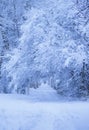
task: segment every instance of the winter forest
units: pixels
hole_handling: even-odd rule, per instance
[[[0,130],[89,130],[89,0],[0,0]]]
[[[82,97],[89,96],[89,37],[89,1],[87,0],[43,0],[45,1],[39,0],[0,0],[0,93],[8,93],[29,94],[29,88],[38,88],[42,82],[48,83],[52,88],[56,90],[59,95],[65,96],[78,97]]]

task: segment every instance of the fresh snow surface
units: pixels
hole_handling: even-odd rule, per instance
[[[0,130],[89,130],[89,102],[81,101],[75,101],[77,102],[71,101],[69,102],[60,100],[59,97],[56,92],[51,87],[50,89],[46,83],[44,86],[43,84],[40,88],[33,90],[35,89],[31,89],[30,91],[30,95],[28,96],[24,95],[8,94],[7,95],[3,94],[0,95]]]

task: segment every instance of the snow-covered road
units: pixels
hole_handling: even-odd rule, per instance
[[[34,98],[30,97],[31,96],[17,95],[7,95],[1,94],[0,97],[0,130],[89,130],[89,102],[75,101],[77,102],[64,102],[56,100],[52,102],[52,101],[36,101],[33,99],[37,96],[36,93],[34,97]],[[39,90],[34,90],[37,91],[41,91]],[[35,93],[34,91],[33,94]]]

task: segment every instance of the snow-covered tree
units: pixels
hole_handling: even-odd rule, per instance
[[[18,41],[18,46],[6,56],[9,60],[8,64],[7,62],[3,64],[3,71],[7,73],[8,84],[7,88],[9,88],[10,92],[15,91],[19,93],[26,93],[30,87],[35,87],[35,88],[39,87],[40,80],[44,79],[49,83],[51,87],[55,88],[58,92],[60,94],[68,96],[84,96],[88,95],[88,76],[89,78],[88,71],[89,61],[88,57],[89,53],[88,46],[88,36],[89,32],[87,28],[89,23],[88,20],[88,16],[85,17],[86,13],[81,13],[84,11],[81,11],[84,6],[85,8],[85,4],[82,0],[81,5],[79,1],[72,0],[74,1],[68,0],[69,1],[61,0],[54,0],[56,1],[51,0],[47,1],[48,0],[42,1],[38,0],[38,1],[34,0],[34,1],[30,0],[32,1],[26,1],[24,8],[25,8],[25,11],[21,25],[21,30],[19,30],[19,21],[17,21],[19,17],[16,8],[16,3],[17,2],[13,3],[15,19],[16,35],[20,34],[20,37]]]

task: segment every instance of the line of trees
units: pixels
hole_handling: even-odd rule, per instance
[[[72,1],[68,0],[67,2],[62,0],[49,1],[45,0],[45,1],[41,3],[34,0],[35,1],[25,1],[23,5],[24,10],[18,14],[18,7],[15,0],[13,3],[13,19],[9,25],[10,25],[7,30],[1,21],[0,27],[4,26],[4,30],[9,32],[0,33],[0,37],[1,43],[6,43],[6,45],[2,47],[0,45],[0,49],[4,51],[3,53],[3,57],[1,53],[0,68],[0,73],[1,85],[0,92],[11,93],[15,92],[18,93],[29,93],[29,88],[33,87],[35,88],[39,87],[40,83],[42,80],[48,83],[52,87],[60,94],[64,96],[79,97],[89,96],[89,58],[88,60],[89,54],[89,0],[74,0]],[[0,16],[0,20],[4,18]],[[12,22],[14,20],[14,27],[12,23]],[[20,14],[24,14],[21,17]],[[11,28],[12,30],[8,30]]]

